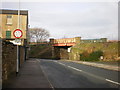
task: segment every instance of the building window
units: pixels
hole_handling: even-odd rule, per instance
[[[12,15],[7,15],[7,25],[12,25]]]
[[[11,31],[6,31],[6,38],[11,38]]]

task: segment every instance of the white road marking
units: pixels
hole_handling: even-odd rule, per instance
[[[116,84],[120,85],[120,83],[107,79],[105,79],[106,81]]]
[[[65,65],[65,64],[59,62],[59,64],[66,66]]]
[[[73,69],[77,71],[80,71],[81,73],[82,70],[69,66],[66,65],[57,61],[53,61],[59,63],[60,64],[68,67]],[[113,81],[109,79],[105,79],[106,81],[116,84],[120,85],[120,83]],[[83,72],[85,73],[84,70]],[[92,73],[91,76],[93,75]],[[87,72],[86,71],[86,73],[87,73]],[[90,74],[89,73],[89,75],[90,75]]]
[[[66,65],[57,61],[52,61],[58,63],[65,66]]]
[[[36,59],[39,63],[41,61],[37,59]]]
[[[54,61],[52,62],[56,62],[58,61]]]
[[[66,66],[73,69],[81,72],[82,70],[69,66],[66,65],[62,63],[55,61],[53,62],[56,62],[64,66]]]
[[[69,66],[66,67],[68,67],[81,72],[82,70]]]

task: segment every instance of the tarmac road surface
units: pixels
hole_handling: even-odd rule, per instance
[[[118,80],[118,71],[114,71],[100,68],[95,67],[82,64],[80,64],[73,62],[64,61],[54,60],[38,59],[37,60],[40,64],[40,66],[42,69],[45,75],[48,79],[51,84],[54,88],[118,88],[120,84]]]

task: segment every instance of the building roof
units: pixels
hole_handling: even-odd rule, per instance
[[[14,10],[4,9],[0,9],[0,14],[13,14],[17,15],[18,14],[18,10]],[[28,10],[20,10],[20,15],[28,15]]]

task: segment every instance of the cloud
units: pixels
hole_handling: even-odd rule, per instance
[[[20,0],[22,2],[118,2],[120,0]],[[4,0],[5,1],[2,0],[2,2],[19,2],[19,0]]]
[[[110,39],[117,39],[118,37],[117,32],[118,34],[118,26],[117,22],[118,18],[118,7],[116,2],[77,2],[68,2],[54,3],[56,2],[50,3],[35,3],[37,2],[29,3],[31,2],[25,3],[21,3],[21,9],[28,9],[29,11],[30,26],[33,27],[41,27],[46,29],[50,31],[51,35],[51,37],[58,38],[65,37],[63,36],[70,37],[80,36],[83,38],[97,38],[106,37]],[[12,7],[11,5],[10,7]]]

